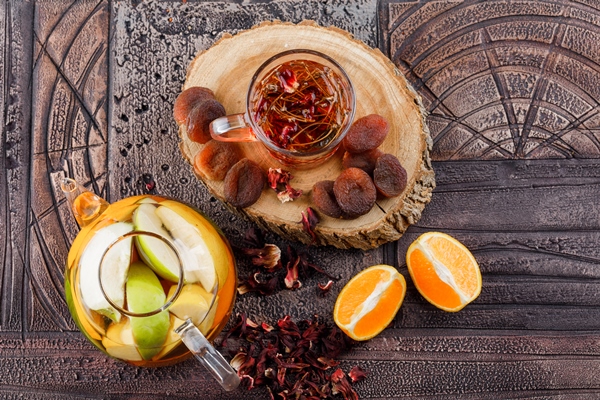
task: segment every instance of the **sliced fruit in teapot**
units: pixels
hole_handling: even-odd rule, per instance
[[[102,340],[102,344],[108,354],[116,358],[131,361],[142,361],[143,359],[136,347],[129,318],[123,318],[120,322],[111,324],[107,330],[106,335]]]
[[[156,310],[162,307],[166,302],[166,296],[159,280],[153,271],[143,263],[136,262],[130,265],[126,286],[126,290],[128,310],[133,313],[148,313]],[[170,323],[169,315],[168,311],[161,311],[160,313],[145,317],[130,317],[130,321],[133,337],[140,353],[145,360],[149,360],[161,351],[162,346],[166,339],[169,331]]]
[[[135,228],[131,223],[119,222],[104,227],[96,232],[86,247],[79,260],[81,281],[80,282],[83,301],[87,307],[109,318],[115,322],[119,322],[121,315],[108,301],[104,295],[98,279],[101,259],[104,252],[116,239],[125,234],[131,232]],[[120,307],[124,305],[125,284],[131,257],[131,238],[127,238],[115,244],[106,254],[102,270],[102,279],[104,290],[113,303]]]
[[[133,215],[133,220],[136,230],[150,231],[172,240],[180,255],[183,260],[184,280],[189,283],[200,282],[208,292],[218,283],[213,258],[199,230],[178,213],[167,206],[145,203],[140,205]],[[159,239],[146,237],[142,239],[139,236],[136,240],[136,245],[141,258],[161,277],[172,282],[178,282],[178,267],[176,255],[168,245]]]
[[[181,320],[191,319],[194,325],[198,326],[205,318],[211,305],[212,295],[205,290],[202,286],[194,284],[187,284],[183,286],[179,295],[172,305],[170,306],[169,311]],[[176,285],[173,285],[170,290],[167,296],[169,298],[175,293]]]
[[[171,248],[160,239],[146,235],[140,235],[135,237],[135,243],[141,259],[163,278],[173,282],[178,282],[179,274],[178,258]],[[148,231],[160,235],[165,238],[170,238],[169,233],[163,228],[163,224],[160,218],[155,213],[157,207],[153,204],[147,202],[139,205],[133,214],[133,222],[137,231]]]

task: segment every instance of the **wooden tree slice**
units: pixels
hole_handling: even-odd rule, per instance
[[[330,245],[340,248],[370,249],[400,238],[407,228],[418,220],[424,207],[430,200],[435,181],[429,155],[431,140],[425,121],[425,113],[420,98],[389,59],[376,49],[372,49],[340,29],[321,27],[310,20],[298,24],[269,22],[232,36],[225,36],[212,47],[198,55],[189,66],[183,90],[195,86],[208,87],[214,91],[217,99],[223,104],[228,114],[243,113],[248,85],[256,69],[268,58],[280,52],[295,48],[311,49],[325,53],[337,61],[346,71],[354,85],[357,100],[356,119],[374,112],[384,116],[390,122],[390,133],[379,149],[397,156],[408,173],[407,189],[399,196],[388,199],[378,198],[377,203],[369,213],[353,220],[334,219],[319,213],[320,221],[315,230],[316,241],[302,228],[301,215],[308,207],[315,207],[311,200],[311,190],[314,183],[323,179],[334,180],[342,170],[341,162],[342,152],[338,151],[330,160],[311,169],[292,169],[278,164],[259,143],[245,143],[241,145],[246,157],[256,161],[267,171],[269,167],[286,169],[293,174],[292,187],[303,190],[304,195],[291,202],[281,203],[272,189],[266,187],[257,203],[245,209],[232,209],[286,239],[321,245]],[[189,140],[184,126],[180,126],[181,151],[190,164],[203,146]],[[196,170],[198,177],[216,197],[226,203],[223,194],[223,182],[212,181]]]

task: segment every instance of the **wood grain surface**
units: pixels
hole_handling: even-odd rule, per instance
[[[495,399],[501,398],[576,399],[600,398],[600,206],[600,6],[595,1],[472,1],[328,0],[247,2],[229,1],[61,1],[9,0],[0,4],[2,67],[1,94],[0,233],[0,398],[45,399],[115,398],[158,399],[170,398],[265,399],[265,390],[223,392],[193,360],[161,369],[136,368],[104,356],[83,338],[70,318],[64,298],[63,271],[68,248],[78,230],[56,182],[66,173],[111,201],[135,194],[158,193],[195,204],[216,221],[233,243],[240,240],[251,223],[231,213],[199,183],[178,149],[177,127],[171,116],[172,104],[185,79],[186,67],[198,51],[208,48],[224,34],[234,34],[265,21],[278,20],[296,23],[306,19],[341,28],[388,56],[415,87],[428,110],[437,187],[418,224],[411,226],[399,241],[368,251],[308,247],[267,235],[270,242],[307,251],[311,259],[339,279],[325,298],[314,294],[322,276],[309,277],[297,291],[280,290],[266,298],[249,293],[239,297],[234,310],[271,323],[285,314],[301,320],[316,314],[329,318],[338,291],[355,273],[374,263],[390,263],[408,278],[404,257],[408,244],[424,231],[439,230],[455,236],[472,250],[483,272],[481,297],[458,313],[444,313],[425,302],[410,281],[402,309],[389,327],[376,338],[358,345],[341,357],[344,370],[357,364],[369,372],[368,379],[355,385],[360,398]],[[241,279],[254,270],[238,253]]]

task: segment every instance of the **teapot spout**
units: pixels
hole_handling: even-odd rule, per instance
[[[108,208],[109,204],[108,202],[99,196],[89,191],[79,184],[73,179],[64,177],[61,183],[61,188],[66,198],[70,205],[70,208],[79,226],[82,228],[90,224]]]

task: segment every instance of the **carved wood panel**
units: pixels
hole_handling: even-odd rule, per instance
[[[600,154],[600,126],[599,103],[600,61],[598,46],[600,37],[599,10],[596,2],[576,1],[553,2],[537,1],[382,1],[382,44],[398,67],[406,74],[423,97],[430,112],[429,124],[434,142],[433,158],[438,160],[459,159],[534,159],[557,158],[597,158]]]

